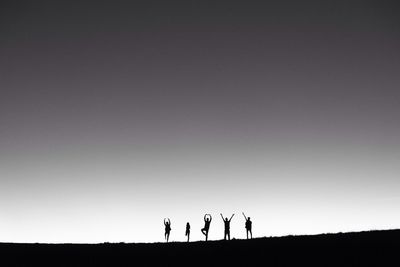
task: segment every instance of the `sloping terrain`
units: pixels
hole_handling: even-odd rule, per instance
[[[295,236],[264,238],[249,240],[213,241],[206,242],[176,243],[130,244],[121,243],[103,244],[23,244],[1,243],[0,248],[1,266],[150,266],[226,266],[230,265],[239,266],[373,266],[397,266],[400,261],[400,230],[388,230],[384,231],[376,231],[352,233],[327,234],[310,236]]]

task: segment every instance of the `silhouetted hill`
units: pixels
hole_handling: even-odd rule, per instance
[[[0,243],[1,266],[150,266],[217,266],[225,266],[229,265],[242,266],[335,266],[398,266],[400,238],[400,230],[387,230],[385,231],[376,231],[352,233],[326,234],[310,236],[293,236],[266,238],[259,238],[251,240],[205,241],[186,243],[182,242],[143,244],[108,243],[102,244],[22,244]]]

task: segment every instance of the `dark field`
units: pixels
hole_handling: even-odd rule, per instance
[[[400,230],[387,230],[353,233],[329,234],[310,236],[293,236],[269,238],[259,238],[251,240],[213,241],[206,242],[135,244],[122,243],[88,244],[18,244],[0,243],[1,266],[150,266],[226,266],[230,265],[241,266],[375,266],[400,266]]]

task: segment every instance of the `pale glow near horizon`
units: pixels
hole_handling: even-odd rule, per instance
[[[308,155],[283,164],[282,158],[258,155],[258,160],[254,158],[241,159],[242,165],[238,164],[240,158],[228,160],[216,157],[198,161],[167,159],[163,162],[155,160],[151,163],[140,162],[135,169],[135,163],[129,160],[99,164],[95,159],[80,165],[75,161],[49,159],[44,162],[39,160],[30,166],[22,164],[16,170],[3,164],[2,175],[10,178],[2,191],[1,198],[0,242],[81,243],[124,242],[164,242],[163,217],[169,217],[172,222],[170,241],[185,241],[185,225],[188,220],[191,225],[191,241],[204,240],[200,230],[203,226],[203,215],[210,212],[213,216],[209,240],[223,239],[223,223],[219,213],[228,216],[235,212],[231,225],[231,238],[245,238],[243,211],[252,218],[254,237],[326,233],[399,228],[400,218],[397,213],[399,200],[397,195],[398,185],[396,179],[398,169],[393,158],[380,161],[375,160],[383,155],[369,156],[350,162],[351,155],[347,157],[330,156],[331,162]],[[25,178],[27,174],[41,176],[41,184]],[[140,182],[129,180],[136,175],[141,177]],[[386,184],[379,180],[379,175],[385,175]],[[219,167],[229,165],[229,169]]]

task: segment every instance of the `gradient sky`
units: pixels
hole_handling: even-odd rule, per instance
[[[183,241],[186,221],[192,224],[192,240],[200,240],[204,213],[211,213],[214,219],[211,225],[210,239],[223,239],[223,225],[219,213],[229,216],[234,213],[231,237],[245,238],[243,211],[253,219],[254,237],[395,228],[400,228],[400,11],[395,1],[186,1],[99,1],[95,4],[83,1],[0,1],[0,242],[163,242],[163,218],[170,217],[172,222],[171,241]]]

